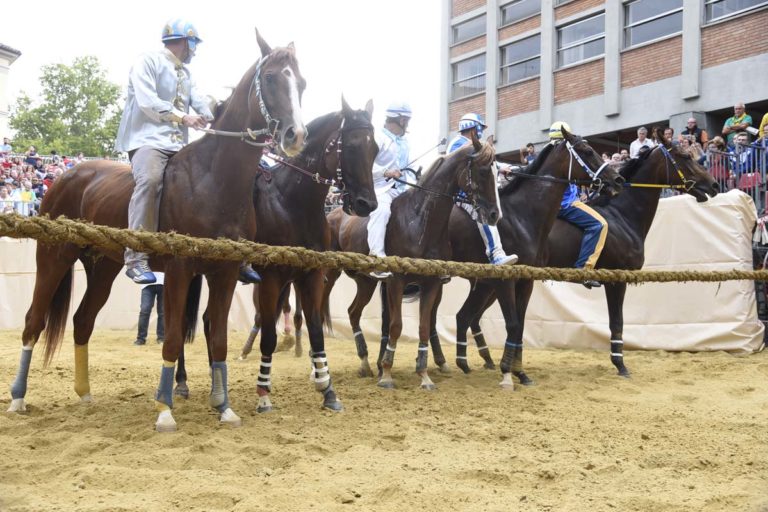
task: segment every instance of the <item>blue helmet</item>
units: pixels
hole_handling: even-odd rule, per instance
[[[392,102],[386,110],[385,114],[387,118],[393,118],[402,117],[411,118],[413,113],[409,104],[405,102]]]
[[[197,30],[192,23],[182,18],[176,18],[168,21],[163,28],[162,37],[163,42],[179,39],[187,39],[190,49],[194,51],[197,43],[203,42],[202,41]]]
[[[478,137],[482,136],[483,129],[487,127],[483,120],[481,116],[475,113],[468,113],[463,116],[459,121],[458,126],[458,131],[461,132],[474,128],[476,128]]]

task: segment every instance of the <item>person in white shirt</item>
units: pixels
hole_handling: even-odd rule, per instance
[[[652,148],[655,147],[655,143],[650,139],[647,138],[647,130],[645,127],[641,127],[637,130],[638,138],[631,143],[629,153],[630,158],[637,158],[642,147]]]

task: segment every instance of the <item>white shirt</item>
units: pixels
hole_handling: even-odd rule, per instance
[[[402,170],[409,164],[409,146],[408,142],[404,137],[395,135],[385,128],[375,132],[375,140],[379,148],[379,152],[374,161],[372,172],[375,192],[377,195],[387,191],[398,183],[393,180],[384,177],[384,172],[391,170]]]
[[[127,152],[145,146],[171,151],[179,151],[188,141],[188,128],[181,123],[182,117],[188,113],[190,106],[199,114],[210,121],[213,117],[207,104],[192,81],[188,68],[167,49],[144,54],[139,58],[130,71],[126,102],[119,127],[115,150]]]
[[[641,148],[644,147],[652,148],[656,145],[651,139],[647,138],[642,142],[637,139],[631,143],[630,148],[629,155],[630,153],[630,158],[637,158]]]

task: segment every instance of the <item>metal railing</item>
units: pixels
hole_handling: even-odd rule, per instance
[[[705,165],[720,186],[720,190],[724,192],[733,189],[738,189],[751,196],[754,202],[759,215],[763,215],[768,209],[766,189],[768,191],[768,183],[766,174],[768,170],[768,143],[765,137],[762,141],[743,146],[738,146],[732,151],[724,152],[709,150],[706,155]]]
[[[37,208],[36,201],[32,200],[16,200],[8,198],[9,199],[0,199],[0,214],[17,213],[24,216],[30,216],[37,215]]]

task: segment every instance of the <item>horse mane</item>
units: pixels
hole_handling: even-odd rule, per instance
[[[441,156],[435,160],[425,172],[423,172],[417,184],[424,186],[424,182],[431,174],[431,173],[435,171],[442,165],[446,158],[446,156]]]
[[[639,153],[638,157],[630,159],[623,163],[618,173],[628,182],[632,182],[631,181],[637,173],[645,160],[647,160],[651,152],[650,150]]]
[[[522,174],[533,175],[537,175],[542,167],[544,162],[552,151],[555,145],[551,144],[547,144],[539,153],[533,162],[521,170]],[[500,196],[505,196],[514,192],[526,178],[516,178],[511,180],[506,184],[503,187],[499,192]]]
[[[326,125],[332,125],[334,130],[339,127],[341,123],[342,115],[340,112],[331,112],[311,120],[306,126],[308,136],[306,140],[306,144],[297,159],[304,155],[313,155],[324,148],[317,148],[318,145],[325,144],[327,135],[327,130],[323,130]]]

